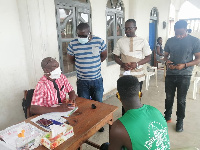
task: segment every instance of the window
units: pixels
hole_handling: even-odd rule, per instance
[[[122,0],[108,0],[107,5],[106,11],[107,15],[107,28],[106,26],[107,32],[107,43],[108,57],[107,62],[108,60],[108,65],[113,64],[114,60],[112,53],[114,48],[114,47],[119,39],[123,36],[124,36],[124,29],[123,31],[124,25],[124,8]]]
[[[66,75],[74,75],[75,71],[75,66],[72,64],[70,62],[67,58],[67,47],[71,40],[73,40],[76,36],[76,28],[78,24],[84,22],[84,23],[88,23],[91,28],[91,11],[90,4],[89,0],[55,0],[56,13],[56,17],[57,35],[58,41],[59,57],[60,65],[62,72]]]

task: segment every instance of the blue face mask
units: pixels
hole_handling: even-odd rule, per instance
[[[89,41],[88,37],[86,38],[78,38],[78,40],[81,44],[85,44]]]

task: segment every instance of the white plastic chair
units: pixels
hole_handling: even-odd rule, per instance
[[[145,64],[143,65],[144,69],[145,79],[146,77],[145,81],[146,79],[146,90],[148,90],[150,78],[151,76],[155,75],[156,79],[156,87],[158,87],[157,84],[157,67],[153,67],[149,65],[151,64],[146,63],[148,64]]]
[[[196,76],[198,72],[199,74],[200,72],[200,67],[195,65],[193,70],[191,80],[193,83],[193,99],[195,100],[196,99],[197,89],[198,82],[200,81],[200,76]]]

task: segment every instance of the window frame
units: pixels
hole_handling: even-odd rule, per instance
[[[87,0],[87,3],[82,2],[78,1],[70,0],[54,0],[55,4],[55,11],[56,23],[57,35],[58,45],[59,57],[60,67],[63,72],[64,75],[68,77],[75,76],[76,74],[76,70],[72,71],[73,72],[68,72],[64,70],[63,55],[62,43],[66,42],[70,42],[71,41],[77,37],[76,35],[77,25],[79,24],[80,20],[83,22],[85,21],[81,19],[79,15],[79,13],[83,13],[88,14],[88,23],[90,27],[91,28],[92,28],[91,24],[92,20],[91,15],[91,5],[89,0]],[[73,13],[69,15],[71,17],[67,19],[69,20],[72,19],[73,25],[73,38],[62,38],[61,34],[62,28],[60,22],[60,14],[59,9],[72,9],[73,11]],[[67,52],[67,49],[66,50]]]
[[[124,36],[125,34],[124,30],[125,24],[125,9],[123,5],[119,6],[123,9],[121,10],[120,10],[116,8],[115,7],[113,3],[113,0],[107,0],[110,1],[111,5],[112,8],[110,8],[106,7],[106,35],[107,51],[107,66],[109,66],[117,63],[114,60],[110,61],[109,60],[109,55],[111,55],[109,54],[114,55],[111,53],[109,53],[108,44],[108,40],[112,40],[113,38],[114,42],[114,45],[112,49],[112,53],[113,52],[115,46],[118,40]],[[114,23],[115,23],[114,27],[114,31],[113,36],[108,36],[108,30],[109,28],[107,24],[107,17],[113,15],[114,17]],[[121,17],[123,19],[122,24],[122,35],[120,36],[117,35],[117,24],[118,26],[117,22],[117,20],[118,22],[117,17]],[[122,0],[118,0],[116,4],[117,7],[121,1],[123,4]]]

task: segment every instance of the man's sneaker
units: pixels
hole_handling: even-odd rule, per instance
[[[183,121],[177,121],[176,126],[176,132],[182,132],[183,130]]]
[[[166,120],[167,123],[171,123],[172,122],[171,118],[168,120]]]
[[[104,128],[103,127],[99,129],[98,132],[104,132]]]
[[[165,117],[165,119],[167,123],[171,123],[172,121],[170,117]]]

